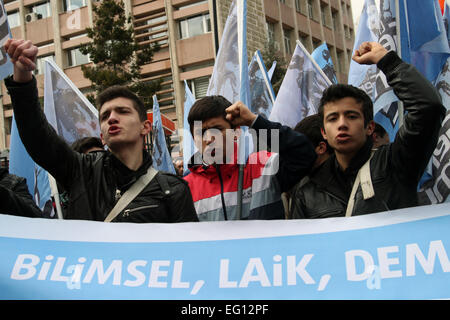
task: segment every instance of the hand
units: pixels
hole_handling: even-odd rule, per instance
[[[354,61],[360,64],[377,64],[388,52],[382,45],[376,42],[363,42],[357,50],[355,50],[355,54],[352,58]]]
[[[226,109],[226,119],[230,122],[235,126],[250,126],[253,122],[256,119],[257,115],[252,113],[245,104],[240,101],[238,101]]]
[[[14,81],[19,82],[29,82],[32,78],[32,72],[36,67],[35,62],[38,51],[37,47],[33,45],[31,41],[27,40],[8,39],[4,45],[5,50],[8,54],[14,66],[14,73],[13,77]]]

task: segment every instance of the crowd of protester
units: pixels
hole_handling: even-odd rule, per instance
[[[177,159],[174,163],[176,175],[153,170],[151,157],[144,149],[144,138],[151,129],[142,100],[125,87],[113,86],[98,95],[96,105],[99,111],[100,138],[86,138],[69,147],[56,133],[48,123],[39,104],[37,85],[33,74],[38,48],[29,41],[10,39],[5,43],[5,49],[14,65],[14,74],[4,81],[12,101],[16,122],[22,141],[33,160],[56,178],[64,196],[64,218],[114,222],[184,222],[250,219],[303,219],[353,216],[417,206],[417,186],[436,145],[445,110],[436,89],[412,66],[404,62],[392,51],[388,52],[383,46],[375,42],[363,42],[352,58],[358,64],[375,64],[386,76],[387,81],[403,104],[406,112],[403,125],[390,144],[390,137],[373,119],[373,103],[365,92],[350,85],[339,84],[331,86],[325,90],[318,106],[318,114],[305,118],[293,129],[252,113],[242,102],[231,102],[221,96],[207,96],[195,102],[188,116],[189,128],[199,151],[190,159],[188,172],[183,172],[183,160]],[[14,176],[2,170],[0,174],[0,213],[39,217],[39,210],[28,192],[23,178]],[[261,132],[268,132],[265,146],[256,143],[245,164],[238,164],[237,140],[241,126],[248,126],[259,136]],[[276,132],[277,141],[271,141],[271,132]]]

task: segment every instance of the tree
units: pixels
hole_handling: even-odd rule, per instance
[[[262,51],[262,55],[264,63],[269,69],[272,65],[273,61],[277,61],[277,62],[271,81],[274,92],[277,94],[285,75],[287,68],[287,64],[283,56],[280,51],[276,48],[274,40],[270,39],[265,46],[264,50]]]
[[[152,97],[160,88],[161,80],[157,80],[146,82],[141,82],[140,66],[150,62],[155,52],[159,50],[159,46],[154,44],[142,46],[137,41],[134,35],[134,29],[131,21],[131,17],[126,17],[123,0],[104,0],[98,5],[93,4],[94,20],[94,27],[86,29],[88,37],[93,41],[84,45],[80,48],[81,54],[89,54],[91,60],[94,64],[93,66],[83,65],[82,69],[84,76],[92,82],[92,86],[96,94],[113,85],[125,85],[143,99],[145,104],[151,107],[152,103]],[[88,95],[89,100],[94,101],[95,99],[94,95]]]

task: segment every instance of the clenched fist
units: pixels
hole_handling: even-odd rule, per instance
[[[19,82],[29,82],[32,78],[32,72],[36,67],[35,63],[38,52],[38,48],[34,45],[29,40],[13,39],[8,39],[4,45],[5,50],[9,56],[14,66],[14,73],[13,77],[14,81]]]
[[[354,61],[360,64],[376,64],[386,55],[388,51],[380,44],[376,42],[363,42],[355,52],[354,56],[352,58]]]

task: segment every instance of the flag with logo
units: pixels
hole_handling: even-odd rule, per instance
[[[249,84],[251,96],[251,100],[252,112],[262,116],[267,119],[270,115],[275,98],[275,95],[260,52],[258,49],[253,56],[252,60],[249,65]]]
[[[56,217],[56,213],[53,208],[51,195],[52,196],[47,172],[33,161],[26,150],[20,138],[18,130],[13,116],[11,131],[9,162],[9,173],[25,178],[27,183],[28,189],[38,207],[43,211],[43,217],[52,218]]]
[[[246,38],[246,27],[247,9],[245,0],[234,0],[231,5],[220,44],[207,93],[207,95],[222,95],[232,103],[239,101],[243,102],[251,110],[251,102],[249,84],[247,51]],[[248,127],[242,126],[239,140],[238,155],[238,164],[244,164],[253,148],[252,138],[248,131]]]
[[[331,85],[331,82],[304,47],[298,40],[296,47],[275,101],[269,120],[274,121],[293,128],[304,118],[310,115],[317,113],[320,100],[323,92],[327,87]]]
[[[447,111],[439,133],[439,139],[431,159],[431,179],[424,183],[419,192],[419,204],[433,204],[445,202],[450,202],[450,119],[450,57],[447,60],[438,76],[434,82],[437,89],[441,96],[443,104],[446,107]],[[450,22],[450,8],[447,2],[443,6],[443,20],[447,36],[448,43],[450,43],[449,20]]]
[[[388,85],[384,73],[379,70],[376,65],[360,65],[351,59],[349,72],[348,83],[365,91],[371,98],[374,103],[374,114],[380,113],[379,117],[386,120],[379,120],[389,126],[384,126],[389,135],[392,140],[395,135],[395,128],[398,117],[397,108],[397,103],[398,99],[394,93],[392,88]],[[379,42],[388,50],[397,51],[397,35],[395,15],[395,1],[387,0],[380,0],[380,11],[378,10],[374,0],[366,0],[362,10],[354,44],[353,53],[358,49],[362,42],[369,41]]]
[[[184,106],[183,129],[184,127],[183,134],[183,172],[188,172],[188,165],[192,157],[197,151],[192,135],[190,131],[190,128],[188,120],[188,116],[191,108],[195,101],[195,99],[186,81],[184,81],[185,87],[185,99]]]
[[[152,132],[153,142],[152,153],[153,167],[157,170],[174,174],[176,174],[171,157],[168,150],[166,142],[164,130],[162,124],[161,115],[158,101],[156,94],[153,97],[153,117]]]
[[[317,63],[322,70],[333,84],[337,84],[338,83],[334,66],[332,61],[330,52],[326,43],[327,42],[324,42],[314,50],[311,54],[313,58]]]
[[[70,145],[77,140],[84,137],[100,137],[100,129],[97,110],[65,74],[56,64],[52,59],[46,59],[45,64],[44,89],[44,112],[48,121],[59,135]]]

